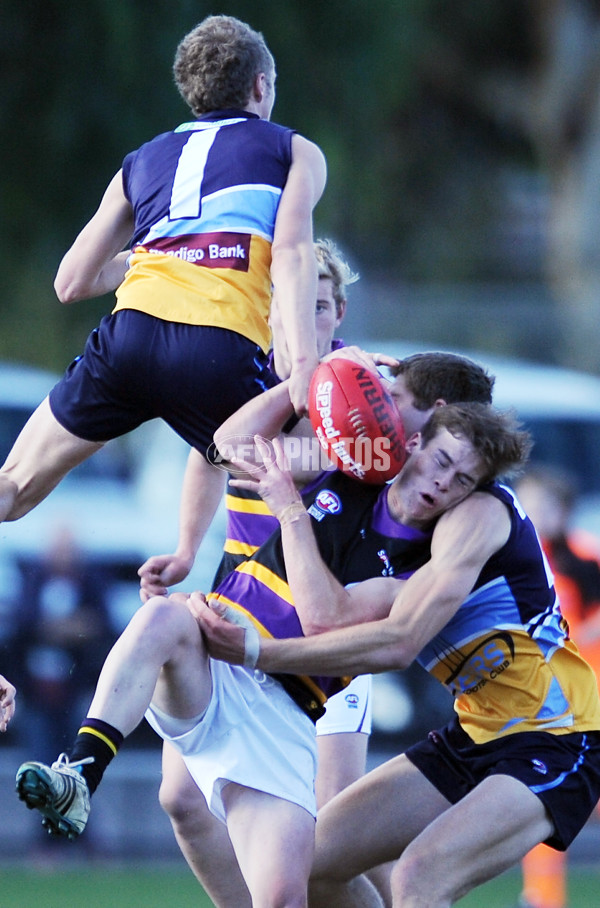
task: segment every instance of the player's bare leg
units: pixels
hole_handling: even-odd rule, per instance
[[[95,694],[87,713],[86,724],[79,732],[69,757],[63,754],[50,766],[34,761],[23,762],[16,774],[17,793],[30,809],[39,810],[47,827],[52,834],[75,838],[85,830],[90,810],[90,792],[95,790],[106,767],[117,752],[120,742],[140,723],[150,703],[175,719],[189,720],[190,726],[195,724],[209,703],[212,687],[209,661],[198,626],[185,604],[186,596],[174,594],[170,599],[155,597],[137,611],[108,655],[101,672]],[[89,733],[94,722],[102,723],[100,736]]]
[[[226,826],[209,811],[204,797],[189,773],[182,756],[169,743],[164,742],[162,759],[163,777],[159,795],[161,805],[169,816],[178,845],[190,868],[212,900],[217,908],[251,908],[250,895],[239,868]]]
[[[437,818],[407,848],[392,872],[393,903],[408,908],[448,908],[473,889],[518,863],[531,848],[551,835],[553,828],[542,801],[522,783],[510,776],[494,775],[485,779],[468,795]]]
[[[47,397],[33,413],[21,432],[0,471],[0,522],[6,520],[16,520],[26,514],[48,495],[68,472],[103,446],[103,442],[92,442],[77,437],[62,427],[54,417]]]
[[[383,764],[345,789],[319,812],[316,831],[316,851],[310,886],[310,908],[380,908],[383,904],[379,895],[367,879],[359,876],[371,868],[397,859],[408,844],[434,819],[450,807],[449,803],[403,755]]]
[[[95,694],[87,716],[107,721],[126,736],[140,723],[151,701],[171,717],[184,719],[195,718],[208,707],[212,688],[208,658],[197,623],[185,605],[185,596],[175,594],[171,597],[154,597],[137,611],[109,653],[100,674]]]
[[[336,795],[365,774],[369,735],[358,732],[341,732],[317,735],[318,761],[318,769],[315,788],[318,808],[320,809]],[[390,877],[393,864],[389,863],[368,870],[367,876],[381,897],[382,903],[386,908],[391,908],[392,902],[391,896]]]
[[[368,867],[397,858],[392,875],[393,904],[408,908],[447,908],[470,890],[515,864],[532,846],[550,835],[552,827],[542,802],[517,780],[499,775],[488,778],[456,805],[451,805],[403,755],[379,767],[338,796],[319,815],[311,908],[357,908],[361,903],[353,900],[348,880],[351,874],[362,874]],[[350,838],[342,834],[347,829],[354,830]]]
[[[230,782],[223,790],[223,799],[226,810],[228,830],[241,868],[251,893],[253,908],[307,908],[307,885],[313,856],[315,820],[304,808],[283,799]]]
[[[365,774],[369,735],[358,732],[341,732],[339,733],[321,734],[317,736],[318,768],[315,789],[318,809],[320,809],[336,795],[350,784]]]

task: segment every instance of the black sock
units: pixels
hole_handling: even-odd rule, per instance
[[[88,764],[83,764],[79,769],[87,784],[91,794],[96,790],[108,765],[116,754],[123,741],[123,736],[116,728],[101,720],[93,718],[86,718],[79,731],[69,757],[70,763],[88,757],[93,757],[95,761]]]

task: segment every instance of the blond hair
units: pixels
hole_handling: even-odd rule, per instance
[[[333,286],[332,290],[338,316],[343,315],[343,307],[346,302],[346,286],[359,280],[359,274],[354,272],[344,258],[334,242],[329,239],[317,239],[314,244],[314,248],[317,261],[319,278],[330,278]]]

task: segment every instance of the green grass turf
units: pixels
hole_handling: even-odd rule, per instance
[[[0,908],[73,908],[78,905],[84,908],[180,908],[213,908],[213,904],[189,872],[178,870],[160,870],[149,868],[115,870],[109,867],[104,868],[96,866],[79,870],[61,871],[44,871],[2,868],[0,872]]]
[[[117,869],[95,865],[86,869],[65,871],[59,870],[52,871],[0,868],[0,908],[69,908],[79,905],[89,908],[195,908],[213,908],[212,903],[189,873],[184,870],[147,868]],[[519,890],[520,875],[516,872],[510,872],[478,889],[457,903],[458,908],[514,908]],[[600,867],[596,870],[574,867],[569,870],[569,908],[597,908],[600,904]]]

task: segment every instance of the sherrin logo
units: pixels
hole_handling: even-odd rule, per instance
[[[330,439],[340,435],[340,431],[335,428],[331,414],[331,405],[333,384],[332,381],[327,380],[318,383],[315,398],[315,404],[321,424],[317,429],[317,434],[321,441],[323,437]]]

